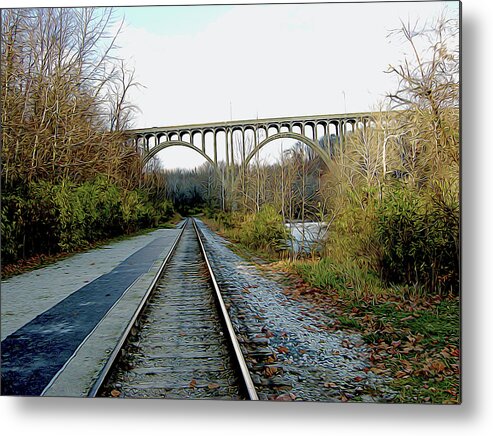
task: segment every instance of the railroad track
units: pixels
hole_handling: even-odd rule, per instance
[[[201,238],[201,233],[192,217],[186,220],[179,236],[118,344],[88,396],[106,396],[136,398],[170,398],[259,400],[230,320]]]

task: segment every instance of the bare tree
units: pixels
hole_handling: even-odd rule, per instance
[[[65,178],[84,180],[101,173],[124,185],[135,183],[135,176],[139,174],[137,153],[116,130],[112,132],[107,116],[105,95],[116,88],[126,90],[132,85],[133,79],[120,61],[116,62],[111,54],[119,31],[112,34],[108,31],[115,18],[113,11],[107,8],[45,8],[41,9],[2,9],[1,69],[2,73],[2,176],[4,183],[13,184],[39,179],[58,180]],[[125,91],[116,95],[117,103],[113,119],[121,126],[129,121],[131,105],[127,103]]]
[[[398,90],[388,95],[395,108],[406,109],[400,118],[401,129],[408,132],[404,152],[410,156],[406,164],[411,167],[417,180],[421,184],[445,171],[449,173],[458,173],[459,155],[458,136],[459,112],[458,108],[459,98],[459,85],[458,26],[456,20],[447,19],[443,14],[430,25],[417,22],[413,24],[401,22],[401,27],[392,32],[391,36],[398,36],[408,44],[414,57],[397,66],[390,66],[388,72],[397,76],[399,83]],[[429,50],[420,50],[424,43]]]
[[[138,107],[128,100],[128,95],[131,88],[138,88],[143,86],[135,80],[135,70],[126,68],[123,60],[119,60],[118,66],[115,70],[114,78],[108,85],[107,97],[109,117],[109,127],[111,131],[121,131],[129,128],[131,120]]]

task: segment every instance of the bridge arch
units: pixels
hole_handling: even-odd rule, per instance
[[[282,132],[270,136],[265,139],[254,147],[247,157],[244,163],[245,167],[246,167],[256,154],[266,145],[270,142],[279,139],[284,139],[284,138],[297,140],[307,145],[315,151],[321,158],[327,166],[329,166],[330,160],[330,155],[316,142],[303,135],[293,132]]]
[[[217,164],[203,151],[199,148],[190,143],[184,141],[178,140],[170,140],[158,144],[154,147],[144,156],[142,161],[144,166],[148,163],[150,159],[156,155],[159,152],[167,148],[175,146],[181,146],[189,148],[195,151],[204,157],[211,165],[215,170],[219,176],[221,175]]]

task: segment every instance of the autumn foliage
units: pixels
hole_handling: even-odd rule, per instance
[[[110,31],[115,22],[112,10],[101,8],[2,9],[1,50],[2,158],[2,260],[8,262],[42,253],[73,249],[101,237],[109,236],[154,223],[168,214],[158,210],[162,205],[153,204],[151,195],[141,188],[142,170],[139,154],[126,139],[123,131],[127,126],[134,108],[124,98],[129,87],[138,85],[124,64],[112,55],[118,31]]]

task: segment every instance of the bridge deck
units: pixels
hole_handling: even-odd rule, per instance
[[[176,131],[212,129],[212,128],[262,125],[276,123],[281,123],[304,122],[323,120],[354,119],[359,119],[375,115],[375,112],[359,112],[355,113],[335,114],[326,114],[306,116],[298,116],[282,117],[255,119],[224,121],[206,123],[202,123],[183,125],[174,125],[168,126],[133,129],[127,130],[128,133],[137,135],[142,134],[153,133],[157,131]]]

